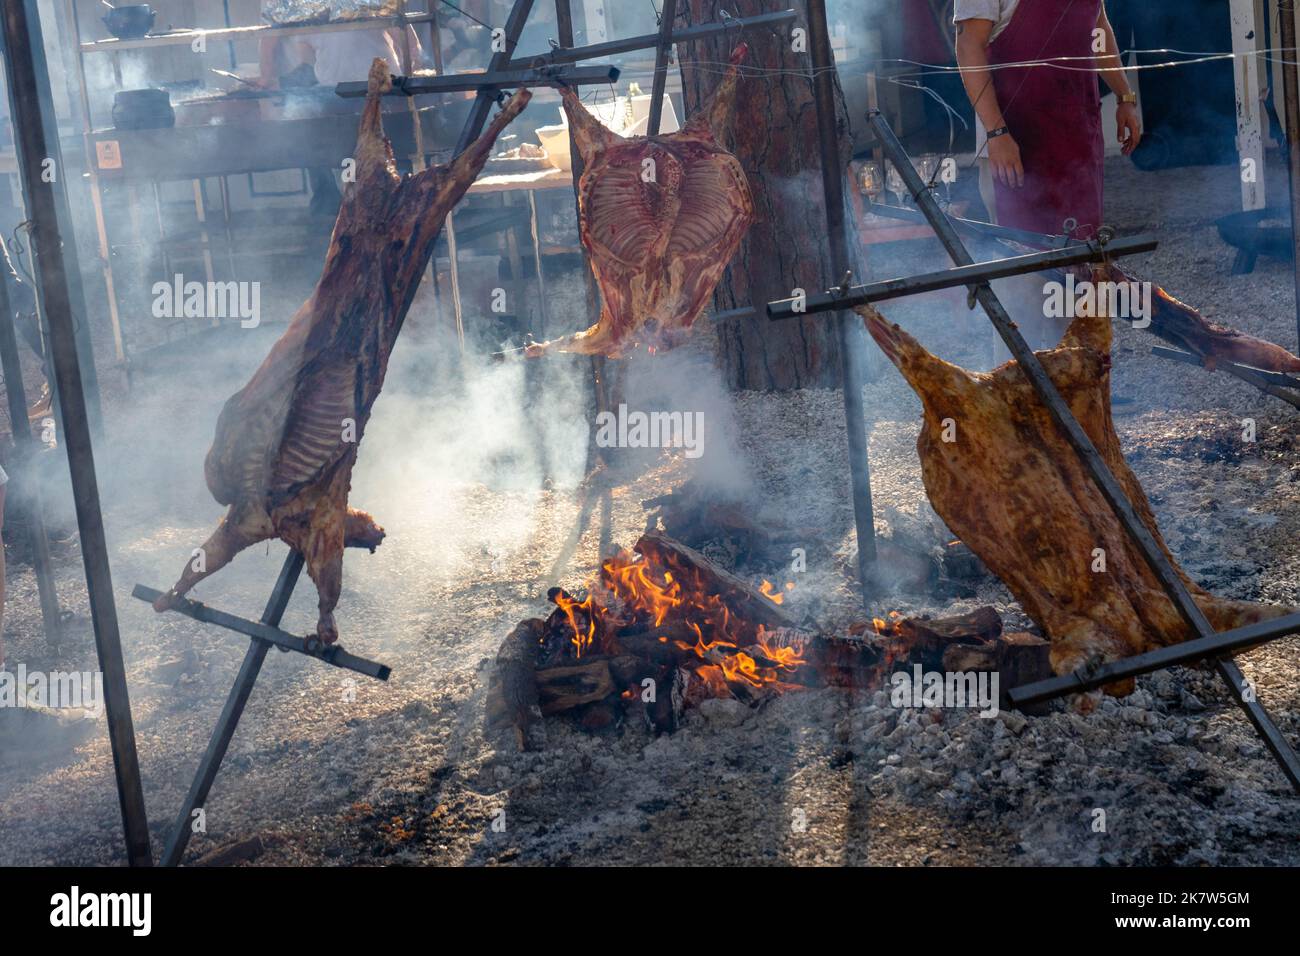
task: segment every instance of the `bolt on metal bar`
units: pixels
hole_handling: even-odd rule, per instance
[[[1137,514],[1114,475],[1057,390],[1038,359],[990,287],[986,285],[976,289],[976,297],[1064,437],[1080,457],[1081,462],[1185,622],[1198,638],[1213,637],[1215,632],[1170,561]],[[902,145],[879,110],[872,110],[868,117],[885,153],[900,173],[919,208],[924,213],[952,260],[961,267],[974,262],[955,230],[920,177]],[[1239,671],[1231,661],[1217,660],[1215,666],[1236,701],[1257,728],[1265,728],[1262,737],[1293,786],[1300,792],[1300,759],[1279,732],[1264,707],[1244,688]]]
[[[852,264],[847,238],[843,184],[846,171],[841,159],[841,147],[835,100],[836,69],[831,47],[824,0],[808,0],[809,46],[813,69],[813,89],[820,147],[822,180],[831,255],[832,276],[848,275]],[[840,312],[837,316],[841,379],[850,465],[858,552],[857,559],[858,579],[865,599],[869,602],[874,566],[877,558],[867,433],[862,395],[863,379],[857,356],[858,343],[854,335],[857,326],[850,314]]]
[[[1117,240],[1105,246],[1093,241],[1075,244],[1059,250],[1051,250],[929,273],[880,281],[851,287],[845,291],[835,290],[802,299],[792,298],[769,303],[766,312],[772,320],[787,320],[827,311],[846,309],[859,305],[962,286],[973,289],[991,280],[1087,262],[1098,262],[1111,257],[1149,252],[1159,245],[1153,237],[1143,236]]]
[[[50,348],[60,409],[99,665],[103,675],[105,708],[129,864],[136,866],[151,866],[152,856],[135,737],[91,439],[92,429],[72,304],[71,284],[81,281],[78,273],[69,271],[74,242],[68,241],[66,260],[64,237],[60,236],[59,202],[54,183],[44,173],[47,159],[58,156],[57,130],[49,104],[48,83],[35,0],[10,0],[0,10],[4,44],[4,65],[9,88],[19,170],[32,228],[34,263],[49,332]]]

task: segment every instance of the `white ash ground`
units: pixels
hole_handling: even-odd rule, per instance
[[[383,396],[367,439],[408,432],[411,449],[361,457],[353,502],[373,510],[390,535],[376,555],[348,555],[339,620],[348,649],[394,666],[388,686],[273,652],[208,804],[208,833],[194,838],[192,855],[255,833],[280,837],[257,863],[470,863],[1275,864],[1300,862],[1300,802],[1212,673],[1182,668],[1140,679],[1138,693],[1091,714],[979,719],[971,711],[899,711],[879,693],[802,692],[755,711],[718,701],[690,713],[680,733],[655,740],[638,727],[596,736],[548,719],[540,751],[522,754],[483,733],[483,698],[496,645],[518,619],[545,613],[546,572],[578,514],[574,491],[445,481],[425,474],[417,448],[457,425],[386,419]],[[1136,401],[1117,422],[1125,449],[1151,497],[1170,548],[1192,576],[1221,595],[1298,604],[1297,412],[1233,379],[1150,357],[1150,336],[1118,328],[1114,388]],[[136,580],[164,587],[220,514],[201,486],[201,456],[224,391],[175,402],[163,428],[119,434],[140,457],[184,478],[156,487],[107,482],[114,569],[151,825],[161,844],[245,650],[242,639],[177,616],[157,617],[128,593]],[[1028,623],[997,582],[983,582],[974,597],[948,602],[899,595],[864,610],[849,575],[854,544],[841,401],[833,391],[788,395],[740,394],[735,402],[741,440],[766,503],[808,534],[809,573],[799,577],[791,608],[831,626],[892,609],[945,614],[993,602],[1012,628]],[[1290,266],[1263,259],[1252,276],[1228,276],[1231,254],[1208,223],[1238,198],[1232,167],[1145,175],[1118,161],[1108,167],[1113,219],[1127,231],[1158,226],[1162,247],[1137,268],[1216,319],[1292,347],[1296,336]],[[117,804],[103,722],[15,744],[14,713],[0,715],[0,863],[121,863]],[[920,405],[891,369],[866,389],[875,498],[882,521],[923,528],[928,513],[914,452]],[[58,657],[44,649],[30,568],[10,563],[9,660],[47,668],[95,666],[77,554],[60,553],[60,596],[78,616]],[[1243,665],[1289,740],[1300,744],[1300,659],[1293,639],[1242,656]],[[256,617],[284,553],[256,548],[198,590],[198,600]],[[609,539],[629,546],[645,523],[639,501],[671,489],[688,470],[676,457],[609,495]],[[951,359],[975,363],[987,340],[953,339],[951,310],[934,299],[885,310]],[[577,587],[595,567],[601,538],[598,509],[560,583]],[[285,621],[300,633],[314,620],[314,590],[301,586]],[[1241,442],[1241,419],[1257,419],[1260,442]],[[933,248],[921,251],[931,269],[944,264]],[[1163,209],[1196,211],[1162,223]]]

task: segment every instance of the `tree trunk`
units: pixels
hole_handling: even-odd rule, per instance
[[[733,389],[782,390],[810,387],[833,387],[839,384],[838,342],[834,322],[826,315],[777,323],[769,322],[763,309],[768,301],[790,297],[797,287],[816,295],[837,284],[843,276],[832,276],[820,167],[817,121],[806,41],[801,52],[794,52],[792,32],[797,26],[807,31],[806,15],[792,26],[746,31],[742,36],[750,47],[736,101],[733,142],[728,143],[749,176],[758,217],[717,288],[713,303],[718,312],[752,305],[759,314],[718,324],[720,362]],[[679,45],[686,114],[690,115],[706,101],[721,79],[729,53],[742,34],[731,30],[724,36]],[[689,0],[679,4],[678,26],[722,22],[722,9],[739,18],[793,8],[807,14],[803,0]],[[848,113],[837,81],[837,101],[844,169],[851,156]]]

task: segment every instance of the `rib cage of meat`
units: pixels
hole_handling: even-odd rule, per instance
[[[318,636],[328,644],[338,638],[333,613],[340,593],[344,546],[377,548],[385,533],[367,513],[347,506],[352,470],[371,410],[382,386],[391,351],[446,216],[480,173],[499,134],[530,100],[527,90],[515,94],[479,139],[450,164],[400,176],[395,167],[392,149],[382,130],[381,96],[392,88],[387,63],[374,60],[355,155],[355,179],[345,191],[319,282],[246,386],[228,400],[218,418],[214,440],[204,463],[209,491],[230,510],[170,591],[154,604],[164,611],[199,581],[228,564],[237,553],[257,542],[277,537],[301,553],[319,596]]]
[[[527,347],[529,358],[560,351],[620,357],[638,346],[663,350],[681,343],[699,316],[756,215],[750,187],[739,161],[719,145],[729,130],[738,79],[738,67],[748,48],[740,43],[731,55],[731,66],[710,103],[677,132],[650,137],[625,138],[608,129],[582,105],[572,88],[562,89],[564,107],[577,149],[585,166],[579,182],[579,228],[603,299],[598,323],[582,332]]]
[[[1050,640],[1052,669],[1061,674],[1089,663],[1116,659],[1194,637],[1050,416],[1014,360],[989,373],[972,373],[934,356],[898,326],[889,324],[872,306],[858,308],[871,335],[923,401],[924,419],[917,445],[924,485],[933,507],[951,529],[1001,579]],[[1109,376],[1111,330],[1108,318],[1076,318],[1058,348],[1036,353],[1054,384],[1121,484],[1139,516],[1171,561],[1142,487],[1125,461],[1111,417]],[[1179,573],[1216,631],[1287,614],[1293,609],[1214,597]],[[1106,689],[1118,696],[1132,691],[1132,681]],[[1104,551],[1105,571],[1097,571],[1097,549]]]

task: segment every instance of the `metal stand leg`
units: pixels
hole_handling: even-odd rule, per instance
[[[254,638],[250,642],[246,655],[209,743],[164,849],[161,866],[178,866],[192,834],[193,813],[205,803],[271,644],[266,641]],[[261,619],[266,624],[278,627],[305,563],[302,554],[292,550],[287,557]]]
[[[843,178],[845,171],[840,161],[840,140],[837,127],[834,94],[835,65],[831,51],[824,0],[809,0],[810,49],[814,72],[814,89],[821,149],[823,187],[833,267],[842,276],[851,266],[844,216]],[[865,601],[870,601],[871,583],[876,557],[876,547],[868,449],[862,393],[863,383],[856,354],[855,325],[848,314],[842,313],[837,317],[842,388],[849,452],[858,554],[858,577]]]
[[[89,347],[88,334],[78,336],[73,301],[80,298],[80,274],[76,264],[75,243],[60,236],[60,206],[70,224],[64,195],[42,176],[43,163],[59,154],[57,126],[48,88],[48,74],[35,0],[15,0],[0,7],[5,53],[4,62],[13,116],[17,151],[28,213],[32,221],[33,256],[50,337],[51,353],[79,531],[98,660],[104,683],[103,695],[128,861],[138,867],[152,864],[150,842],[106,539],[98,489],[91,435],[98,418],[97,406],[88,401],[88,393],[98,396],[93,381],[93,361],[83,362],[81,346]]]
[[[306,639],[281,631],[278,626],[302,571],[304,559],[298,551],[290,551],[260,621],[253,622],[184,598],[172,609],[203,622],[213,624],[252,637],[244,660],[167,842],[161,863],[168,866],[179,865],[193,830],[193,817],[196,810],[204,806],[268,651],[273,645],[286,652],[292,651],[383,681],[387,680],[391,672],[387,666],[352,655],[337,645],[325,646],[313,637]],[[132,596],[151,603],[163,592],[136,584]]]
[[[57,592],[54,585],[44,513],[43,483],[30,472],[36,461],[36,443],[33,438],[28,418],[26,397],[6,278],[0,273],[0,365],[3,369],[13,434],[20,470],[15,468],[17,480],[14,485],[21,493],[20,507],[25,516],[32,555],[32,564],[36,576],[46,642],[52,647],[58,644],[60,633],[60,616]]]

